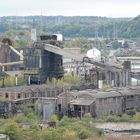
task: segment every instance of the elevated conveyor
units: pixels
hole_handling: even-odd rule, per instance
[[[78,61],[82,61],[83,60],[83,56],[82,55],[78,55],[71,53],[66,52],[65,50],[53,45],[47,44],[45,44],[44,49],[48,51],[62,56],[68,58]]]
[[[3,66],[7,66],[16,65],[23,64],[23,61],[18,61],[14,62],[10,62],[4,63],[0,63],[0,67]]]
[[[79,55],[67,52],[63,49],[53,45],[47,44],[45,44],[44,47],[44,49],[50,52],[61,55],[66,58],[68,58],[72,59],[76,61],[86,62],[94,65],[105,69],[107,70],[114,71],[112,72],[116,71],[116,72],[121,70],[122,69],[119,65],[119,67],[114,65],[106,64],[102,63],[104,62],[99,62],[87,57],[83,56],[84,55]]]

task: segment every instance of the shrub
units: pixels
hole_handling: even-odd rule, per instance
[[[23,110],[24,115],[26,116],[30,113],[33,112],[33,109],[31,108],[24,107]]]
[[[61,132],[60,134],[57,129],[53,128],[49,128],[43,132],[43,137],[42,135],[43,139],[44,140],[62,140]]]
[[[22,115],[23,116],[18,116],[14,118],[15,122],[19,123],[23,123],[30,122],[28,118],[26,116]]]
[[[51,116],[51,121],[54,121],[58,126],[59,121],[57,116],[54,114],[52,115]]]
[[[109,90],[109,85],[105,84],[104,83],[102,89],[105,93],[106,92]]]
[[[81,129],[79,133],[78,132],[78,137],[81,139],[86,139],[90,137],[91,135],[89,131],[85,129]]]
[[[6,134],[11,138],[9,139],[14,139],[18,138],[19,134],[19,128],[17,124],[17,123],[12,120],[11,120],[7,121],[7,123],[5,125],[5,134]]]
[[[124,122],[128,122],[132,120],[132,117],[126,114],[123,114],[120,120],[120,121]]]
[[[140,113],[138,111],[134,116],[134,121],[140,121]]]
[[[107,116],[106,121],[109,122],[117,122],[118,120],[116,116]]]
[[[63,135],[62,138],[62,140],[75,140],[77,137],[76,132],[68,130],[66,130]]]
[[[72,75],[73,74],[65,74],[64,77],[64,82],[68,84],[75,85],[79,85],[81,80],[80,81],[80,76],[76,74]]]
[[[34,113],[33,115],[32,111],[31,113],[27,114],[27,118],[32,121],[32,122],[37,121],[37,115],[36,117]]]

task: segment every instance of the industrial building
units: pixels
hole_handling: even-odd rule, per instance
[[[19,109],[20,105],[24,105],[22,104],[30,105],[28,106],[33,105],[37,100],[39,104],[39,114],[48,119],[53,113],[61,114],[75,117],[76,116],[84,116],[84,114],[89,113],[94,117],[98,116],[109,115],[121,115],[124,113],[133,114],[140,110],[140,88],[138,87],[134,87],[110,88],[106,91],[105,91],[98,89],[94,89],[80,90],[82,91],[75,90],[71,91],[67,89],[64,89],[56,87],[52,87],[45,85],[34,85],[30,86],[27,86],[3,88],[0,89],[0,93],[1,99],[6,100],[4,101],[13,102]]]
[[[40,84],[46,82],[47,79],[52,79],[50,78],[54,77],[57,79],[62,78],[63,76],[63,67],[62,56],[48,51],[44,49],[45,44],[49,44],[54,45],[58,47],[62,47],[60,41],[57,41],[57,36],[55,35],[46,35],[44,36],[40,36],[37,42],[34,42],[33,47],[31,48],[26,48],[24,51],[24,75],[28,82],[28,84]]]
[[[137,112],[140,108],[139,97],[139,88],[126,88],[131,85],[131,63],[128,61],[124,61],[123,65],[118,64],[114,64],[101,62],[89,57],[81,55],[76,55],[71,53],[64,50],[61,41],[57,39],[57,35],[43,35],[38,37],[38,39],[31,48],[24,48],[23,55],[16,50],[11,46],[11,42],[7,39],[2,43],[7,46],[6,49],[9,50],[8,47],[17,54],[20,59],[22,59],[24,71],[24,77],[28,85],[23,86],[9,87],[0,89],[0,96],[4,99],[10,101],[14,101],[16,105],[34,103],[38,100],[39,104],[40,115],[43,115],[44,118],[49,118],[51,114],[56,113],[60,113],[72,116],[84,116],[84,114],[89,113],[93,116],[108,115],[112,114],[119,115],[128,112],[132,110]],[[75,73],[79,74],[84,81],[82,81],[85,85],[88,83],[92,84],[95,89],[79,91],[80,89],[79,87],[77,91],[72,91],[62,88],[57,87],[49,88],[42,83],[45,83],[47,79],[50,79],[54,77],[57,79],[62,78],[64,73],[63,66],[63,57],[66,57],[75,60],[74,63],[68,63],[64,65],[65,69],[67,67],[72,68],[72,75],[75,71]],[[108,85],[112,89],[107,92],[101,90],[104,84]],[[31,85],[35,83],[37,85]],[[5,61],[1,63],[8,62]],[[3,66],[5,64],[0,64]],[[48,111],[51,110],[51,113]],[[8,58],[4,58],[5,60]],[[71,87],[68,88],[71,89]]]

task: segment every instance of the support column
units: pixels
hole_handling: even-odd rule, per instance
[[[126,85],[131,85],[131,78],[129,72],[130,71],[126,71]]]
[[[2,67],[2,71],[5,71],[5,67],[3,65]]]
[[[101,89],[102,89],[103,85],[103,80],[102,76],[103,78],[102,74],[104,73],[99,73],[99,78],[97,82],[98,82],[98,88]]]
[[[122,87],[122,72],[119,72],[119,87]]]
[[[114,87],[115,85],[115,72],[112,72],[111,85],[112,86]]]
[[[125,80],[126,74],[125,73],[127,72],[123,71],[122,74],[122,83],[123,81],[122,86],[126,86],[126,81]]]
[[[126,71],[126,78],[125,76],[126,85],[128,85],[128,71]]]
[[[28,78],[28,85],[30,85],[30,75]]]
[[[108,84],[110,83],[108,82],[109,76],[108,71],[105,71],[105,83]]]
[[[18,74],[15,75],[15,81],[16,79],[15,83],[17,87],[18,84]]]
[[[131,81],[130,71],[128,71],[128,85],[131,85],[132,84]]]
[[[112,84],[112,73],[113,72],[109,71],[109,85],[111,88]]]
[[[117,87],[117,74],[118,73],[114,72],[114,86]]]

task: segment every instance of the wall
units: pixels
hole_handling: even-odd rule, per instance
[[[113,114],[117,115],[122,114],[122,97],[113,97],[111,98],[97,98],[96,101],[96,114],[97,116],[104,115],[109,115]]]

